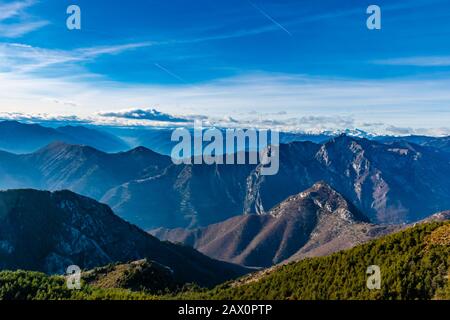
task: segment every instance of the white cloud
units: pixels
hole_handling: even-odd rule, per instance
[[[75,115],[56,116],[48,113],[26,114],[18,112],[0,112],[0,121],[7,120],[14,120],[24,122],[39,123],[55,125],[83,125],[87,124],[105,126],[155,127],[162,128],[174,128],[185,127],[192,128],[194,120],[201,120],[203,127],[232,128],[238,128],[247,129],[251,128],[277,130],[283,132],[291,132],[307,134],[319,134],[336,135],[342,133],[363,137],[383,135],[405,136],[410,135],[441,136],[450,136],[450,127],[424,128],[399,127],[379,122],[378,123],[358,122],[351,117],[329,116],[320,116],[291,118],[283,120],[273,120],[257,118],[248,118],[244,120],[238,120],[231,117],[213,117],[202,115],[172,115],[160,112],[154,109],[148,110],[130,110],[125,111],[105,113],[92,116],[82,117]],[[141,113],[148,113],[153,115],[141,117]]]
[[[102,117],[113,118],[125,119],[140,120],[144,120],[166,122],[185,123],[191,120],[183,116],[176,116],[161,112],[155,109],[132,109],[128,110],[121,111],[103,112],[98,115]]]
[[[0,22],[0,36],[8,38],[17,38],[22,36],[26,34],[41,28],[49,24],[49,22],[45,21],[36,21],[32,22],[26,22],[14,24],[1,24]]]
[[[9,3],[0,3],[0,37],[13,38],[17,38],[31,32],[39,29],[49,24],[48,21],[36,18],[26,13],[26,10],[38,2],[34,0],[26,0],[22,1],[17,1]]]
[[[390,134],[392,134],[396,136],[417,135],[434,136],[450,136],[450,127],[427,128],[420,128],[402,127],[398,127],[390,125],[385,127],[385,131]]]
[[[31,1],[30,0],[26,1],[19,1],[8,3],[0,3],[0,21],[16,17],[22,14],[23,10],[29,7],[35,3],[35,1]]]
[[[45,69],[53,66],[60,65],[64,73],[70,73],[70,68],[75,67],[81,62],[93,60],[98,57],[104,55],[112,55],[119,54],[125,51],[137,49],[152,45],[152,42],[140,42],[138,43],[133,43],[105,46],[99,46],[87,48],[80,48],[69,51],[65,50],[49,49],[29,46],[29,45],[17,43],[0,43],[0,57],[3,57],[0,61],[0,72],[28,73]]]
[[[98,113],[121,111],[125,109],[153,106],[165,114],[193,116],[200,114],[207,116],[210,124],[230,125],[236,121],[245,126],[262,126],[287,130],[340,129],[352,127],[368,127],[372,130],[386,130],[379,124],[384,123],[399,127],[424,128],[447,128],[450,115],[450,79],[415,80],[411,79],[377,80],[326,79],[305,76],[258,74],[222,79],[192,87],[187,85],[160,86],[116,83],[99,77],[93,78],[88,74],[81,74],[76,77],[66,77],[46,78],[35,75],[6,72],[0,74],[0,112],[21,112],[31,114],[42,112],[56,116],[69,116],[75,114],[81,117],[119,124],[137,124],[140,119],[126,119],[122,117],[99,119]],[[60,103],[67,100],[71,103]]]

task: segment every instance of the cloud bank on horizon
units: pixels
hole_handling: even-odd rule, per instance
[[[382,31],[369,31],[365,25],[367,1],[330,1],[310,2],[262,0],[258,1],[215,1],[199,0],[193,3],[175,0],[146,3],[136,0],[129,0],[126,10],[116,1],[77,1],[82,11],[82,30],[70,31],[65,28],[65,11],[68,4],[63,1],[0,0],[0,118],[45,121],[56,119],[72,122],[91,122],[114,125],[183,125],[199,118],[208,125],[276,128],[286,131],[318,131],[357,128],[376,133],[449,135],[450,108],[450,4],[444,0],[378,1],[383,13]]]

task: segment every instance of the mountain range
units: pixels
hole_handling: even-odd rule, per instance
[[[450,170],[449,154],[436,149],[403,142],[385,144],[365,139],[356,139],[344,135],[332,139],[321,145],[305,142],[297,142],[280,146],[280,172],[273,176],[261,176],[256,173],[252,176],[245,211],[265,212],[289,196],[302,191],[318,181],[325,181],[365,213],[373,223],[406,223],[419,220],[435,212],[445,210],[450,206],[449,190],[450,186],[448,179],[444,178]]]
[[[260,175],[260,167],[256,165],[174,165],[170,158],[142,147],[119,153],[106,153],[88,146],[71,145],[59,142],[51,144],[31,154],[18,155],[0,151],[0,172],[3,178],[0,182],[0,188],[32,188],[50,190],[68,189],[108,204],[121,217],[147,230],[160,227],[171,228],[181,227],[192,228],[216,223],[241,214],[265,214],[286,198],[304,191],[318,181],[324,181],[359,209],[374,223],[409,223],[423,219],[432,214],[450,208],[450,180],[446,178],[450,173],[450,154],[438,149],[402,141],[385,143],[342,135],[321,144],[304,141],[280,145],[280,169],[278,174],[273,176]]]
[[[18,269],[40,271],[50,274],[65,274],[67,266],[76,265],[83,269],[89,269],[106,265],[111,263],[132,261],[146,258],[166,267],[178,283],[197,283],[203,286],[210,286],[244,274],[251,270],[239,266],[214,260],[188,247],[161,241],[115,215],[108,206],[68,191],[48,192],[49,191],[26,190],[13,190],[0,192],[0,270],[14,270]]]
[[[122,151],[128,149],[128,145],[124,141],[117,137],[102,130],[80,126],[73,126],[69,125],[55,128],[45,127],[38,124],[27,124],[14,121],[0,121],[0,150],[16,153],[28,153],[33,152],[53,142],[63,142],[72,144],[87,145],[100,150],[108,152],[113,152]]]
[[[26,123],[15,121],[0,121],[0,150],[15,153],[31,153],[53,142],[64,142],[70,144],[86,145],[107,152],[114,152],[125,151],[137,147],[142,146],[164,155],[170,156],[172,149],[178,143],[170,140],[174,128],[145,127],[133,127],[129,128],[110,126],[102,126],[91,124],[87,126],[77,125],[71,125],[57,126],[58,123],[51,127],[35,123]],[[414,135],[404,136],[394,136],[374,135],[358,129],[348,129],[335,131],[324,131],[320,133],[294,132],[280,132],[280,142],[284,144],[307,141],[321,144],[342,134],[355,138],[363,138],[383,143],[406,142],[437,148],[443,151],[450,152],[450,137],[438,137]]]
[[[131,296],[141,297],[177,289],[190,282],[208,288],[261,268],[269,268],[245,278],[224,284],[211,291],[187,292],[187,297],[254,298],[304,298],[361,297],[355,293],[365,273],[361,268],[374,263],[382,265],[392,288],[403,287],[402,273],[413,273],[408,279],[412,286],[407,292],[383,291],[384,297],[432,298],[444,284],[444,277],[448,267],[448,225],[450,202],[450,156],[447,138],[420,137],[356,137],[343,134],[335,137],[317,136],[314,141],[303,141],[300,135],[285,135],[280,146],[280,171],[274,176],[261,175],[261,165],[174,165],[170,157],[141,146],[126,151],[132,139],[117,138],[108,131],[82,127],[49,128],[12,122],[0,122],[0,185],[0,200],[0,270],[30,270],[62,275],[70,264],[84,268],[83,279],[88,287],[83,293],[87,298],[94,294],[107,295],[110,288],[145,292]],[[0,281],[28,283],[33,277],[61,285],[61,278],[26,272],[0,272]],[[162,131],[154,134],[162,139],[152,139],[156,149],[164,153],[169,146]],[[425,273],[432,277],[432,286],[419,284]],[[0,296],[14,294],[10,289],[0,286]],[[347,276],[355,268],[360,268],[361,275]],[[415,227],[387,237],[382,237],[411,226]],[[372,292],[361,291],[361,296],[372,297]],[[318,286],[321,280],[334,290]],[[344,281],[344,290],[332,286]],[[65,297],[77,297],[67,291]],[[36,288],[35,280],[30,282],[30,286]],[[95,294],[89,287],[100,289]]]

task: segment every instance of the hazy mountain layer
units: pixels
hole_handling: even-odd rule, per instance
[[[0,124],[0,150],[17,153],[26,153],[33,152],[53,142],[62,142],[83,145],[87,145],[106,152],[115,152],[128,149],[127,144],[119,138],[113,135],[98,129],[94,129],[81,126],[67,126],[56,128],[45,127],[37,124],[26,124],[13,121],[2,121]]]

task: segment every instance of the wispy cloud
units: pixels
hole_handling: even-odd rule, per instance
[[[0,71],[6,71],[18,73],[24,73],[37,71],[57,65],[64,65],[64,71],[67,72],[71,64],[79,63],[92,60],[103,55],[112,55],[119,54],[126,51],[151,46],[153,42],[142,42],[138,43],[131,43],[125,44],[74,49],[70,51],[64,50],[40,48],[18,43],[0,43],[0,57],[3,57],[0,61]]]
[[[427,67],[445,67],[450,66],[450,56],[424,56],[420,57],[404,57],[387,59],[379,60],[374,61],[375,64],[395,66],[404,66]]]
[[[26,0],[22,1],[18,1],[7,3],[0,2],[0,37],[11,38],[17,38],[31,32],[39,29],[49,24],[49,21],[39,19],[28,14],[26,10],[38,2],[34,0]]]
[[[35,1],[29,0],[25,1],[19,1],[8,3],[1,3],[0,1],[0,21],[8,19],[17,17],[21,15],[25,9],[31,6],[35,3]]]
[[[251,128],[277,128],[283,131],[296,131],[301,128],[304,130],[325,130],[331,128],[353,128],[355,125],[355,121],[352,117],[336,116],[314,116],[292,117],[285,118],[281,117],[282,113],[277,114],[273,114],[269,118],[268,114],[260,114],[256,113],[249,117],[243,117],[236,118],[229,116],[205,115],[196,114],[194,115],[175,115],[158,111],[154,108],[150,109],[132,109],[121,111],[101,112],[97,115],[102,118],[109,118],[114,119],[114,123],[120,123],[121,119],[126,121],[124,123],[139,125],[187,126],[197,120],[201,120],[205,126],[212,126],[226,128],[232,127]],[[128,122],[128,120],[137,120],[139,121]],[[104,119],[102,122],[108,121]],[[101,120],[97,118],[97,121]]]
[[[30,114],[18,112],[0,112],[0,121],[18,121],[28,123],[42,123],[56,125],[73,125],[77,124],[81,125],[88,124],[95,124],[95,119],[83,118],[76,115],[65,116],[57,115],[51,115],[47,113],[42,113]]]
[[[415,135],[438,136],[450,136],[450,129],[449,127],[427,128],[418,128],[404,127],[400,127],[389,125],[385,127],[385,131],[389,134],[397,136]]]
[[[125,51],[147,47],[154,45],[156,43],[149,41],[144,42],[130,43],[116,45],[102,46],[98,46],[87,48],[76,49],[74,54],[80,55],[84,59],[94,58],[98,56],[103,55],[109,54],[110,55],[119,54]]]

